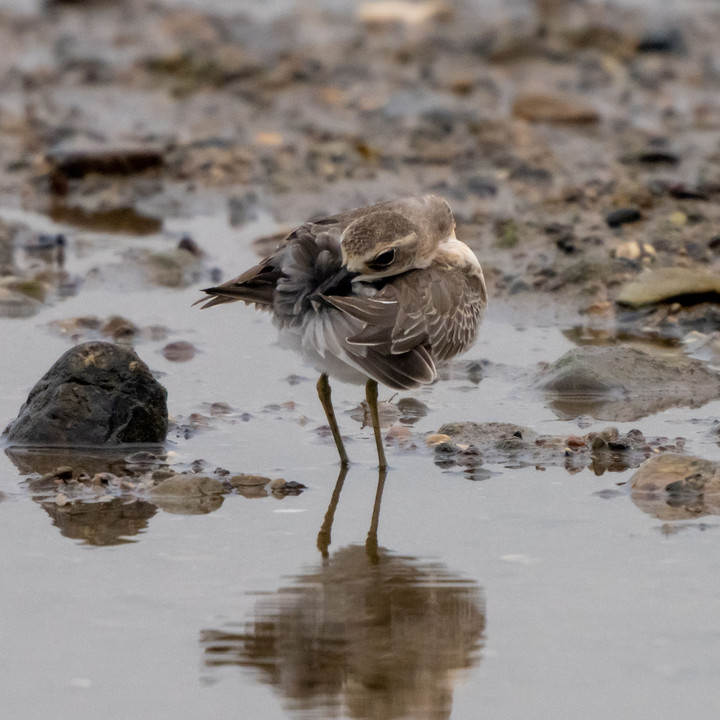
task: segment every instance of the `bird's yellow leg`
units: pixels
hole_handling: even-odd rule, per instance
[[[340,495],[348,470],[348,466],[342,466],[339,473],[333,493],[320,530],[317,539],[317,547],[320,551],[324,559],[329,559],[329,554],[328,550],[331,543],[331,531],[337,506],[339,502]]]
[[[377,401],[378,395],[378,385],[376,381],[372,379],[368,379],[366,385],[366,398],[371,418],[377,449],[379,465],[379,469],[382,471],[386,470],[387,464],[381,436]]]
[[[366,541],[366,553],[371,562],[376,565],[379,561],[378,528],[379,523],[380,507],[387,473],[386,469],[380,468],[378,474],[378,482],[372,517],[371,524]]]
[[[325,412],[340,458],[341,465],[345,467],[349,465],[349,462],[340,433],[331,399],[331,390],[327,374],[322,373],[317,383],[317,390],[319,398]]]

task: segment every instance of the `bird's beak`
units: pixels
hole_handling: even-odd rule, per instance
[[[358,276],[358,273],[350,271],[343,265],[333,274],[321,283],[315,291],[314,295],[327,294],[348,294],[351,289],[351,283],[354,278]]]

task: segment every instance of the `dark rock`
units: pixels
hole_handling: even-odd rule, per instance
[[[497,193],[497,184],[492,180],[479,176],[475,176],[468,179],[467,184],[467,188],[470,193],[479,197],[486,197],[495,196]]]
[[[571,226],[560,223],[551,223],[545,227],[544,231],[549,238],[553,239],[557,248],[566,254],[572,254],[578,251],[578,243]]]
[[[249,191],[242,195],[230,197],[228,201],[229,215],[229,222],[234,227],[240,226],[257,219],[258,215],[258,199],[257,194],[253,191]]]
[[[134,351],[108,343],[93,341],[73,347],[59,359],[31,391],[17,418],[3,432],[11,443],[24,445],[69,446],[90,446],[132,443],[162,443],[165,438],[168,422],[165,390],[152,376],[149,370]]]
[[[42,260],[50,264],[55,263],[62,266],[64,263],[65,253],[65,249],[67,245],[67,240],[64,234],[45,234],[41,233],[35,238],[34,242],[28,242],[23,245],[23,249],[28,256],[34,257]]]
[[[648,164],[658,164],[677,165],[680,161],[679,156],[671,152],[662,150],[653,150],[644,151],[639,153],[633,158],[636,162]]]
[[[204,253],[197,243],[192,237],[185,235],[179,240],[177,247],[178,250],[183,250],[188,252],[196,257],[203,257]]]
[[[681,32],[676,28],[670,28],[661,30],[649,31],[640,39],[636,46],[636,52],[675,53],[683,53],[686,49]]]
[[[618,227],[624,224],[636,222],[642,219],[642,214],[635,208],[619,208],[608,213],[605,218],[606,222],[609,227]]]
[[[294,496],[299,495],[308,487],[303,484],[296,481],[287,481],[282,484],[272,487],[272,493],[276,496]]]
[[[692,199],[705,201],[709,200],[709,193],[702,188],[697,186],[689,186],[683,183],[676,183],[669,186],[667,190],[670,196],[676,199]]]
[[[139,146],[117,147],[107,147],[99,145],[72,149],[58,148],[48,153],[47,159],[55,173],[67,179],[74,179],[81,178],[91,173],[128,175],[141,172],[148,169],[161,167],[164,163],[164,152],[157,148]]]
[[[551,183],[553,179],[552,172],[544,168],[531,165],[525,162],[519,161],[511,171],[509,176],[510,180],[542,185]]]

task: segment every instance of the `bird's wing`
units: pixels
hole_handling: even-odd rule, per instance
[[[423,342],[430,347],[433,358],[438,362],[443,362],[466,350],[474,342],[479,324],[487,303],[485,284],[481,274],[477,273],[474,268],[462,269],[437,263],[426,270],[415,272],[399,278],[393,285],[398,301],[398,311],[391,335],[391,348],[393,353],[401,353]]]
[[[341,261],[339,238],[344,226],[333,218],[328,218],[326,224],[309,222],[297,227],[284,237],[273,253],[240,275],[218,286],[204,289],[211,299],[201,298],[196,304],[203,303],[202,309],[225,303],[239,301],[255,305],[263,309],[273,309],[276,297],[276,289],[285,282],[285,295],[294,290],[296,285],[302,285],[299,289],[305,295],[312,291],[316,278],[329,274]]]
[[[239,276],[216,287],[207,288],[203,290],[210,298],[202,298],[194,304],[203,303],[201,307],[203,309],[230,302],[243,301],[248,304],[254,304],[261,308],[268,309],[272,308],[276,284],[282,276],[282,271],[272,263],[272,257],[265,259]]]
[[[332,309],[326,309],[307,318],[303,340],[304,345],[310,345],[316,353],[323,357],[332,356],[338,358],[341,362],[394,389],[402,390],[431,382],[437,377],[436,368],[427,347],[420,345],[406,352],[393,355],[389,353],[386,346],[376,346],[350,342],[348,339],[362,330],[365,325],[362,321],[345,312],[341,312],[335,303],[329,303]],[[339,306],[346,298],[330,296],[327,300],[336,301]]]
[[[395,278],[372,297],[324,297],[326,301],[342,312],[362,322],[362,329],[348,338],[348,344],[360,347],[374,348],[391,356],[397,356],[425,346],[436,361],[446,360],[466,349],[474,340],[479,322],[486,304],[485,288],[482,278],[471,272],[465,272],[439,264],[426,269],[411,271]]]

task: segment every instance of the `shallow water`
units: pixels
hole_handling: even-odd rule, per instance
[[[544,398],[527,389],[525,373],[539,362],[554,360],[573,345],[555,325],[528,326],[508,308],[492,307],[479,341],[466,359],[490,362],[480,383],[470,382],[461,366],[432,387],[401,395],[425,402],[428,412],[412,426],[417,448],[391,448],[380,505],[371,433],[350,416],[362,397],[362,388],[335,384],[334,397],[353,464],[340,484],[333,440],[315,430],[324,424],[312,370],[278,347],[269,318],[237,305],[203,312],[191,306],[207,276],[181,289],[148,286],[123,256],[129,246],[166,251],[188,232],[230,275],[254,260],[250,240],[276,228],[266,217],[239,232],[228,227],[222,214],[165,222],[162,233],[140,237],[100,234],[52,224],[46,217],[7,209],[2,218],[27,222],[35,231],[68,231],[67,271],[85,278],[77,294],[44,307],[33,318],[0,320],[6,351],[0,355],[0,414],[3,424],[15,416],[29,389],[71,342],[47,329],[51,321],[92,313],[102,317],[120,313],[140,326],[165,325],[167,340],[137,342],[136,349],[169,390],[169,411],[181,425],[216,401],[228,402],[234,410],[188,438],[171,433],[168,444],[173,462],[207,461],[207,467],[286,478],[308,486],[302,494],[283,498],[227,496],[215,512],[186,516],[138,503],[103,514],[89,505],[68,516],[34,498],[8,456],[0,453],[0,536],[5,550],[0,559],[1,700],[4,716],[16,718],[169,718],[400,717],[713,718],[720,695],[720,580],[716,517],[665,524],[634,505],[623,485],[633,471],[596,476],[587,470],[572,475],[560,467],[493,467],[484,481],[473,481],[461,470],[436,467],[422,436],[450,420],[515,421],[542,433],[586,432],[609,424],[594,422],[580,430],[575,422],[558,420]],[[647,435],[686,436],[689,451],[717,460],[720,452],[707,433],[720,405],[715,401],[700,409],[672,409],[633,423]],[[201,351],[188,363],[169,362],[160,352],[165,342],[189,340]]]

